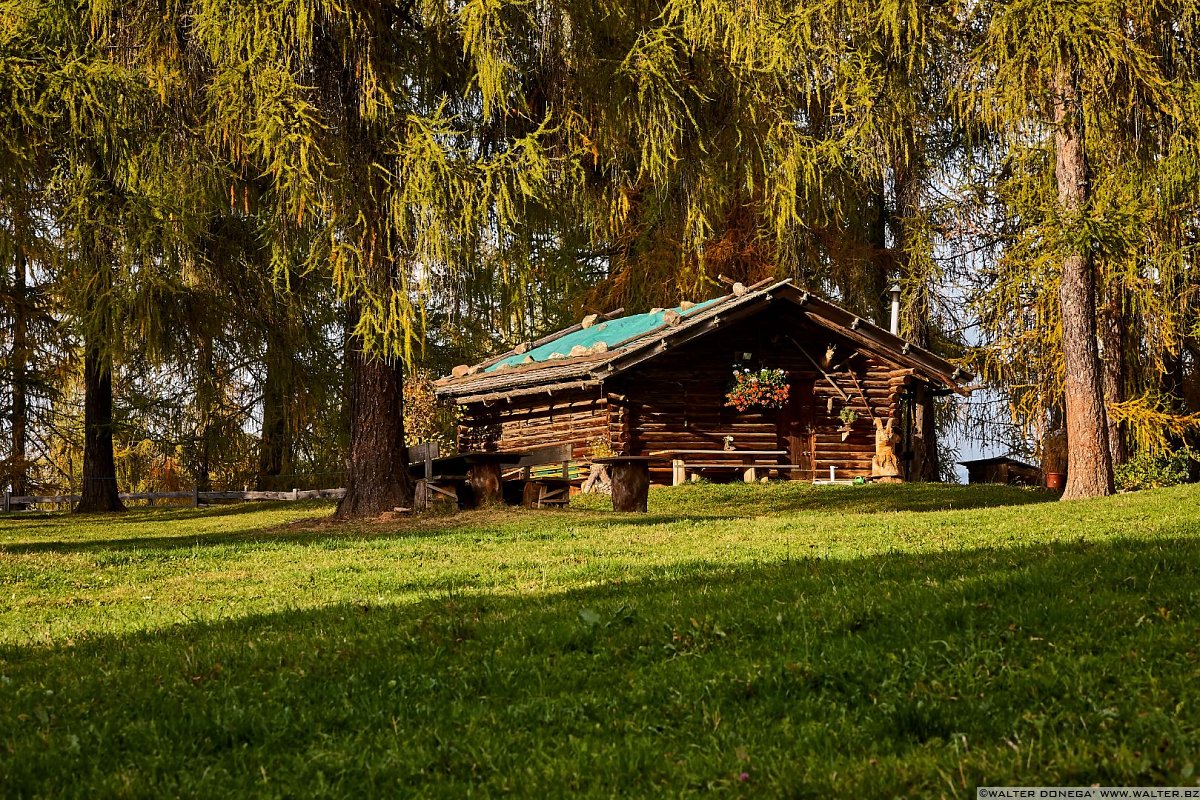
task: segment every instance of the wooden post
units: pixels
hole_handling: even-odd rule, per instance
[[[538,482],[529,480],[524,483],[522,494],[522,505],[531,508],[536,508],[540,507],[543,490],[543,485]]]
[[[198,485],[193,487],[193,508],[199,508],[200,504],[200,493]]]
[[[148,506],[154,506],[155,502],[155,492],[151,491],[147,493],[147,502]]]
[[[294,501],[299,500],[299,489],[294,487],[291,493],[291,497],[290,499]]]
[[[11,490],[6,490],[4,495],[3,510],[6,513],[10,512],[12,503],[11,502],[12,493]]]

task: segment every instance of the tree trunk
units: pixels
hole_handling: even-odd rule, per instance
[[[196,401],[199,420],[198,443],[198,454],[195,472],[196,489],[203,492],[212,491],[211,472],[211,463],[215,447],[213,419],[216,400],[216,387],[212,337],[203,336],[199,348],[197,370]]]
[[[1064,393],[1068,447],[1068,474],[1063,499],[1071,499],[1107,495],[1113,493],[1113,477],[1096,332],[1095,274],[1091,250],[1084,248],[1070,254],[1064,259],[1060,295],[1065,376]],[[1088,169],[1084,144],[1084,123],[1073,69],[1065,64],[1056,71],[1054,95],[1056,166],[1059,205],[1065,218],[1069,220],[1084,212],[1088,199]]]
[[[864,296],[859,300],[865,315],[886,330],[889,325],[890,303],[889,290],[893,269],[892,256],[887,247],[887,223],[888,217],[884,179],[880,176],[869,199],[869,214],[866,233],[870,256],[864,267],[864,282],[862,289]]]
[[[112,360],[91,337],[96,334],[85,336],[84,389],[84,436],[83,483],[81,499],[74,511],[80,513],[123,511],[124,507],[118,494],[113,444],[113,429]]]
[[[29,307],[27,301],[26,262],[23,250],[18,246],[15,255],[15,268],[13,292],[13,341],[11,359],[11,439],[10,468],[11,490],[14,495],[26,495],[28,490],[27,475],[26,433],[28,414],[27,390],[29,357],[28,330]],[[24,510],[24,505],[14,506],[14,510]]]
[[[908,302],[901,318],[900,333],[919,347],[928,348],[931,340],[931,301],[928,275],[918,273],[920,269],[915,250],[921,245],[915,231],[916,219],[920,212],[921,181],[910,168],[896,168],[894,186],[898,209],[894,222],[894,239],[901,284],[909,293]],[[940,480],[935,400],[932,390],[926,386],[919,386],[915,392],[910,440],[911,444],[911,458],[907,478],[912,481],[931,482]]]
[[[1107,281],[1104,290],[1104,302],[1099,332],[1102,351],[1102,379],[1106,411],[1107,433],[1111,460],[1114,468],[1128,461],[1128,446],[1125,425],[1117,421],[1107,412],[1112,406],[1125,401],[1125,353],[1124,346],[1125,324],[1123,304],[1123,283],[1114,276]]]
[[[279,485],[279,481],[290,459],[290,443],[288,435],[287,404],[290,386],[288,378],[290,372],[281,362],[283,348],[274,336],[270,336],[267,341],[266,372],[264,383],[263,416],[259,455],[259,463],[256,485],[259,490],[275,490],[285,488]]]
[[[374,517],[401,507],[412,508],[414,482],[408,470],[403,425],[402,364],[397,360],[365,355],[362,339],[353,335],[347,338],[346,355],[350,368],[351,431],[347,464],[346,494],[334,514],[337,519]],[[358,314],[352,310],[349,325],[352,330]]]
[[[649,472],[647,462],[623,463],[613,464],[612,473],[611,495],[614,511],[647,513],[648,508]]]

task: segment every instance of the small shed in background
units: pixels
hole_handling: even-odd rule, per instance
[[[957,462],[967,469],[969,484],[988,483],[1028,486],[1041,486],[1043,481],[1042,470],[1035,466],[1007,456]]]

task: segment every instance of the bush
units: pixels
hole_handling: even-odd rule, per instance
[[[1115,479],[1117,488],[1122,491],[1133,491],[1175,485],[1191,481],[1192,464],[1200,459],[1200,454],[1186,445],[1176,450],[1155,452],[1143,451],[1115,469]]]

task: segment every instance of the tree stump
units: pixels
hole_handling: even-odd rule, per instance
[[[472,463],[468,471],[468,481],[474,507],[503,502],[501,465],[499,461],[488,460]]]
[[[647,462],[638,462],[614,463],[611,470],[612,482],[612,498],[614,511],[623,512],[647,512],[648,508],[649,471]]]

